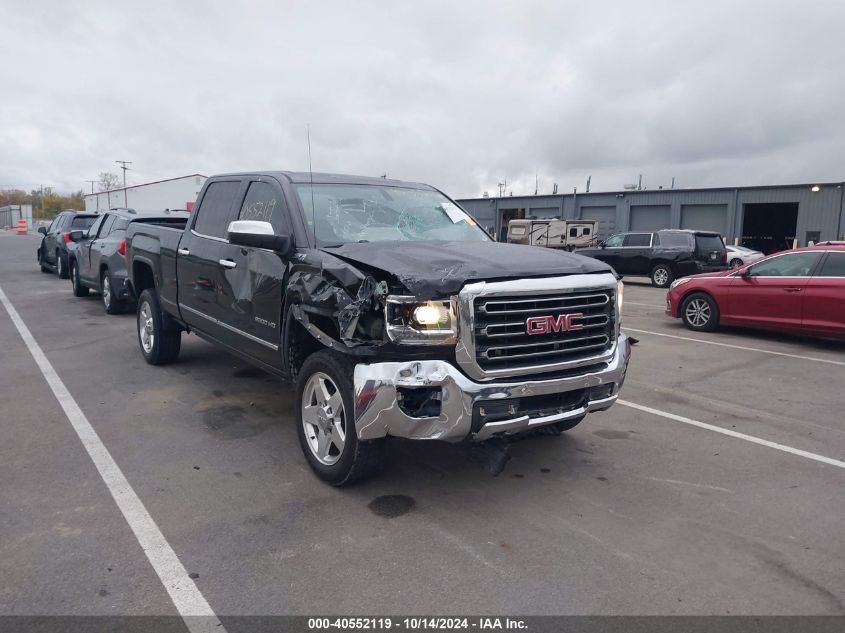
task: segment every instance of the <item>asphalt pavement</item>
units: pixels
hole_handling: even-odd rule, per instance
[[[737,330],[695,335],[663,314],[664,292],[627,279],[623,325],[638,341],[620,403],[559,437],[538,437],[514,443],[506,470],[495,478],[468,460],[461,446],[391,441],[388,466],[381,478],[338,490],[321,483],[308,469],[297,442],[291,387],[192,336],[184,336],[180,361],[162,368],[146,365],[138,349],[134,315],[106,316],[98,295],[74,299],[68,281],[40,272],[34,259],[39,237],[0,233],[0,287],[210,608],[218,615],[433,614],[845,614],[845,345]],[[0,312],[0,614],[178,614],[171,595],[5,309]]]

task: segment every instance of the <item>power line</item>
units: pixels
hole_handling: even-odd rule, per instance
[[[117,160],[116,163],[121,165],[121,169],[123,170],[123,176],[124,202],[124,206],[128,207],[127,195],[126,186],[126,173],[128,169],[131,169],[126,165],[130,165],[133,163],[131,161]]]

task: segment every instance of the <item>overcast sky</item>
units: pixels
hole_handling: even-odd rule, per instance
[[[642,173],[645,187],[668,186],[673,175],[681,187],[845,180],[845,2],[752,2],[708,0],[704,2],[467,2],[186,2],[49,2],[0,0],[0,186],[50,185],[62,190],[81,189],[102,170],[120,172],[114,160],[132,160],[131,184],[187,174],[264,169],[307,170],[306,125],[310,123],[314,170],[396,177],[428,182],[457,197],[494,193],[505,178],[514,194],[532,193],[537,172],[541,191],[583,189],[590,174],[594,191],[619,189]]]

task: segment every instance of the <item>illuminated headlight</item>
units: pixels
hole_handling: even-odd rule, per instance
[[[456,344],[457,340],[457,325],[453,300],[420,301],[413,297],[391,295],[387,297],[385,308],[387,336],[391,341],[398,344],[417,345]]]
[[[682,285],[691,281],[691,278],[687,277],[677,279],[672,282],[670,286],[670,290],[673,289],[678,286]]]

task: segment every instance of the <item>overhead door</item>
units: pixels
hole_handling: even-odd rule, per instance
[[[593,220],[597,221],[597,235],[599,239],[605,239],[614,233],[616,229],[616,206],[581,206],[581,219],[586,220]]]
[[[655,231],[670,228],[670,205],[632,205],[630,209],[630,231]]]
[[[700,204],[698,205],[682,205],[681,210],[681,219],[680,228],[687,229],[713,231],[724,235],[726,233],[727,221],[727,204]]]

